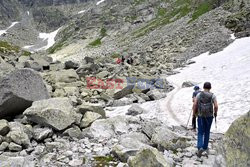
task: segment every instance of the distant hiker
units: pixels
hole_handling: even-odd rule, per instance
[[[200,89],[199,86],[195,86],[194,89],[194,91],[192,95],[192,98],[193,104],[198,93],[200,93]],[[195,113],[193,113],[192,122],[192,128],[195,132],[196,130],[196,119],[197,115],[196,117]]]
[[[133,65],[133,61],[132,57],[130,57],[127,59],[127,63],[131,65],[132,63]]]
[[[122,61],[119,57],[118,59],[117,57],[116,64],[120,64]]]
[[[199,93],[198,94],[195,99],[193,105],[193,113],[197,114],[198,116],[198,134],[197,149],[198,147],[197,156],[200,157],[205,150],[208,154],[208,145],[210,134],[210,130],[212,123],[213,119],[213,115],[214,116],[216,120],[217,115],[218,107],[216,96],[212,93],[210,91],[211,87],[211,83],[209,82],[205,82],[203,88],[204,90]]]
[[[122,54],[121,59],[122,64],[124,64],[125,60],[125,58]]]

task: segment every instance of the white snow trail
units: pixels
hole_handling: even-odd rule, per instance
[[[214,54],[209,55],[207,52],[193,59],[196,63],[189,66],[181,70],[181,73],[171,76],[167,78],[168,80],[176,85],[180,86],[185,81],[193,81],[199,83],[199,86],[202,87],[204,82],[208,81],[212,83],[212,92],[217,96],[217,100],[219,104],[219,108],[217,121],[218,127],[216,130],[214,125],[211,131],[216,132],[224,133],[228,129],[232,122],[240,116],[249,111],[250,107],[250,42],[250,38],[245,38],[237,39],[231,44],[222,51]],[[171,106],[175,114],[178,118],[184,125],[187,121],[189,112],[191,111],[192,102],[191,99],[193,88],[183,88],[174,95]]]

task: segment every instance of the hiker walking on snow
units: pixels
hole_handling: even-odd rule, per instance
[[[194,89],[194,91],[192,95],[192,100],[194,104],[195,100],[195,99],[198,93],[200,93],[200,89],[199,86],[195,86]],[[192,122],[192,128],[195,132],[196,130],[196,117],[197,117],[195,113],[193,113]]]
[[[218,107],[216,96],[212,93],[210,91],[211,87],[211,83],[209,82],[205,82],[203,88],[205,89],[199,93],[196,97],[193,104],[193,113],[198,115],[198,134],[197,149],[198,147],[197,156],[200,157],[205,150],[208,154],[208,145],[210,134],[210,130],[214,116],[216,120],[217,115]]]

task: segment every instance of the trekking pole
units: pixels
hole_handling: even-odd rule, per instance
[[[192,112],[192,108],[191,111],[189,115],[188,121],[186,125],[186,130],[189,123]]]
[[[215,127],[217,131],[217,121],[215,116]]]

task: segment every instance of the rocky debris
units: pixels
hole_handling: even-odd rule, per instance
[[[3,155],[0,155],[0,158],[1,166],[16,166],[14,167],[20,166],[31,167],[35,166],[35,162],[32,159],[32,157],[23,157],[19,156],[11,157]]]
[[[56,130],[63,130],[65,129],[75,122],[76,122],[76,114],[74,110],[73,112],[73,107],[68,98],[50,98],[52,99],[45,100],[35,101],[30,108],[26,109],[24,113],[25,116],[27,116],[28,120],[39,124],[43,126],[47,126],[51,127]]]
[[[86,56],[86,58],[85,56],[83,60],[85,64],[94,64],[94,59],[90,57]]]
[[[120,139],[119,144],[115,145],[112,149],[112,153],[121,161],[126,163],[130,156],[134,156],[139,150],[143,148],[146,148],[151,147],[146,144],[136,139],[132,138],[132,136],[123,136],[125,137]]]
[[[82,132],[80,128],[76,126],[72,126],[74,127],[68,129],[63,132],[64,135],[67,135],[71,137],[72,138],[74,138],[81,139],[83,135],[82,136]]]
[[[7,134],[7,138],[8,138],[15,143],[24,147],[24,148],[28,148],[30,145],[30,139],[27,133],[26,127],[22,124],[17,122],[10,122],[9,124],[10,128],[10,132]]]
[[[128,124],[128,117],[120,116],[118,116],[110,118],[106,119],[102,119],[94,121],[90,127],[90,133],[94,138],[99,139],[110,139],[116,135],[117,134],[123,134],[127,133],[129,129]]]
[[[12,117],[18,114],[21,114],[24,110],[30,106],[31,106],[32,102],[35,101],[44,99],[48,99],[49,97],[48,91],[44,83],[40,74],[30,69],[17,69],[4,77],[0,79],[0,117],[12,116]]]
[[[146,111],[137,104],[133,104],[128,110],[128,113],[127,111],[126,115],[130,115],[134,116],[144,113],[146,113]]]
[[[46,127],[42,128],[40,126],[36,126],[34,127],[33,128],[33,135],[34,139],[38,141],[42,141],[47,138],[52,137],[53,133],[52,129]]]
[[[15,70],[14,66],[4,61],[1,57],[0,55],[0,78],[5,74],[14,70]]]
[[[182,87],[183,88],[190,87],[192,87],[198,84],[191,81],[185,81],[187,82],[183,82]]]
[[[174,151],[178,149],[179,148],[183,149],[191,145],[188,142],[190,139],[183,137],[176,133],[170,130],[169,130],[167,126],[159,126],[161,127],[157,127],[154,134],[152,136],[151,142],[157,145],[158,149],[161,150],[170,150]]]
[[[156,129],[160,126],[163,125],[161,124],[163,123],[158,120],[142,120],[141,123],[141,129],[144,134],[148,136],[147,137],[151,139],[153,135],[154,134],[156,133]]]
[[[242,116],[232,123],[232,124],[226,133],[223,139],[220,144],[219,150],[222,155],[224,155],[225,160],[226,164],[224,162],[224,165],[229,166],[235,166],[235,164],[241,165],[244,166],[249,166],[250,164],[250,153],[249,149],[250,145],[249,141],[250,139],[249,135],[250,119],[250,110],[249,112]]]
[[[152,100],[158,100],[163,98],[167,96],[167,94],[163,92],[158,89],[153,89],[151,90],[145,94],[149,96],[148,97]]]
[[[165,160],[164,156],[156,149],[154,148],[146,148],[141,150],[133,157],[130,157],[128,161],[128,165],[132,167],[147,167],[158,166],[165,167],[174,166]]]
[[[98,119],[101,119],[102,117],[103,116],[99,114],[94,112],[86,112],[84,115],[82,121],[81,119],[80,127],[83,128],[89,127],[92,123]]]
[[[8,133],[10,129],[8,123],[8,121],[4,120],[0,120],[0,135],[3,136],[4,136]]]
[[[103,108],[104,107],[102,107],[98,105],[87,103],[83,103],[82,105],[78,107],[78,112],[82,114],[83,115],[87,114],[85,113],[89,111],[90,111],[101,115],[103,119],[104,118],[106,117],[106,114]]]
[[[100,69],[99,65],[95,64],[87,64],[83,66],[81,66],[76,70],[76,74],[77,73],[79,77],[84,77],[90,74],[95,74],[99,72],[99,67]]]
[[[124,97],[118,100],[114,100],[112,104],[114,107],[121,106],[123,106],[133,104],[133,100],[126,97]]]
[[[134,93],[133,92],[134,85],[130,85],[128,86],[127,86],[116,92],[113,97],[115,98],[113,99],[120,99],[127,95]]]
[[[32,69],[36,71],[43,71],[43,67],[37,62],[30,60],[26,60],[28,61],[24,62],[24,68],[28,68]]]
[[[22,151],[22,146],[19,145],[15,143],[11,142],[8,146],[9,150],[12,151]]]
[[[98,78],[103,79],[109,76],[110,74],[110,72],[106,71],[102,71],[95,76]]]
[[[79,78],[75,71],[72,69],[67,70],[53,71],[52,71],[48,73],[49,77],[50,80],[54,83],[58,83],[60,82],[65,83],[69,83],[76,82]]]
[[[65,67],[65,69],[75,69],[75,71],[78,67],[79,69],[79,64],[70,60],[68,61],[67,61],[64,63]]]
[[[2,142],[0,145],[0,151],[5,151],[8,147],[9,143],[7,142]]]

